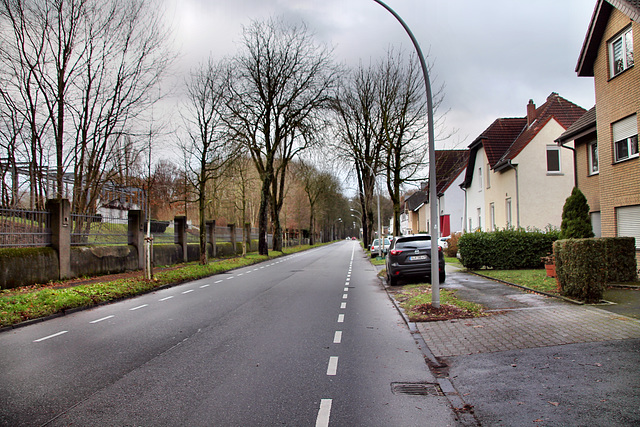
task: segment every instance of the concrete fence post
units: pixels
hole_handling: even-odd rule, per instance
[[[236,236],[235,234],[236,228],[235,224],[228,224],[228,226],[230,234],[230,239],[232,250],[233,256],[237,255],[236,248]]]
[[[51,241],[52,246],[58,255],[59,279],[69,278],[71,269],[70,249],[71,243],[71,218],[70,203],[68,199],[49,199],[46,203],[46,209],[50,215]]]
[[[244,224],[245,232],[245,236],[246,252],[250,252],[251,250],[251,223],[249,222],[245,222]]]
[[[215,258],[216,256],[216,232],[215,227],[216,221],[214,220],[208,220],[207,219],[206,224],[207,230],[206,228],[207,241],[211,244],[212,248],[212,257]]]
[[[175,216],[174,219],[175,228],[174,229],[174,243],[180,246],[182,250],[183,262],[188,262],[187,243],[187,236],[186,234],[187,220],[186,216]]]
[[[142,210],[129,210],[128,215],[128,244],[133,246],[136,248],[138,256],[138,268],[144,270],[145,266],[144,226],[145,222]]]

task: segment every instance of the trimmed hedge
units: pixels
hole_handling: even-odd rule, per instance
[[[589,303],[598,302],[602,299],[605,287],[606,277],[605,241],[601,239],[572,239],[560,240],[554,243],[554,251],[557,277],[559,281],[563,295],[572,298],[585,301]]]
[[[563,295],[589,302],[597,302],[601,299],[607,283],[628,282],[637,280],[636,272],[635,239],[631,237],[613,237],[608,238],[573,239],[561,240],[554,243],[554,251],[557,277],[560,282]]]
[[[466,268],[477,269],[484,267],[496,269],[522,269],[541,268],[543,264],[541,258],[549,254],[552,250],[553,244],[559,237],[559,232],[554,230],[546,232],[538,231],[527,231],[523,229],[508,229],[492,232],[484,232],[480,231],[462,234],[458,242],[462,263]]]

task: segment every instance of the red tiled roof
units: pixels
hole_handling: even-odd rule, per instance
[[[565,130],[571,126],[575,121],[579,119],[586,113],[585,109],[561,97],[556,93],[552,93],[544,104],[536,109],[536,118],[534,122],[522,132],[506,151],[505,150],[498,162],[491,164],[492,168],[509,160],[513,160],[546,125],[553,117]]]
[[[517,118],[500,118],[494,121],[469,147],[470,151],[468,164],[463,187],[468,188],[471,184],[475,167],[475,159],[477,151],[481,146],[483,147],[491,169],[495,169],[515,158],[551,119],[555,119],[565,130],[585,114],[586,110],[579,106],[563,98],[554,92],[549,95],[546,102],[535,110],[535,119],[529,127],[527,117]]]
[[[513,143],[516,138],[521,134],[527,122],[527,118],[499,118],[492,123],[476,140],[481,142],[490,165],[492,167],[497,163]]]
[[[461,150],[436,150],[436,187],[438,195],[444,193],[461,173],[468,163],[469,151],[470,150],[465,149]]]

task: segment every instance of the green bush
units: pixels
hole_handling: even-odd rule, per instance
[[[549,230],[545,232],[539,231],[529,231],[522,229],[506,229],[493,232],[485,232],[479,231],[462,235],[458,241],[462,262],[465,267],[472,269],[478,269],[484,267],[496,269],[529,269],[542,267],[541,259],[552,251],[553,242],[559,238],[559,231]]]
[[[554,251],[557,277],[560,283],[562,294],[568,297],[588,302],[589,303],[601,301],[605,288],[607,267],[605,254],[606,250],[605,239],[567,239],[554,242]]]
[[[574,187],[571,194],[566,200],[563,208],[561,228],[561,239],[578,238],[590,238],[594,236],[590,219],[589,214],[590,209],[585,196],[577,187]]]

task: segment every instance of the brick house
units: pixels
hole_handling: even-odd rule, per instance
[[[602,237],[631,236],[636,238],[637,256],[640,260],[640,160],[638,146],[638,130],[640,119],[640,70],[634,66],[634,51],[640,47],[640,0],[598,0],[595,7],[579,57],[576,70],[579,77],[594,77],[596,105],[590,117],[585,117],[581,126],[568,130],[557,139],[560,144],[575,141],[578,172],[578,185],[587,197],[593,215],[600,216]]]
[[[469,145],[470,153],[465,179],[461,185],[465,192],[465,229],[490,231],[500,228],[520,227],[544,229],[548,226],[560,227],[562,208],[574,185],[574,169],[573,156],[563,151],[554,141],[587,111],[555,93],[551,93],[544,104],[537,108],[531,99],[527,105],[525,117],[501,118],[496,120]]]

